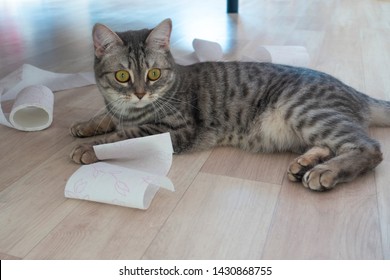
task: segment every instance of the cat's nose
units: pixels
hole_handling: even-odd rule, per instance
[[[144,97],[146,93],[144,92],[136,92],[135,94],[138,98],[140,101],[143,97],[143,95]]]

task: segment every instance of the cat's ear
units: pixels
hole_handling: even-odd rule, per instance
[[[121,40],[117,34],[104,25],[100,24],[95,24],[94,28],[93,29],[93,40],[95,49],[95,53],[96,57],[100,58],[110,51],[113,47],[123,45],[123,41]]]
[[[158,50],[162,50],[166,51],[169,50],[170,44],[170,37],[172,29],[172,23],[171,19],[165,19],[165,20],[161,22],[158,26],[153,29],[149,35],[146,40],[146,44],[149,48]]]

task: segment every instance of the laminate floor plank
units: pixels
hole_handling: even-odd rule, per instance
[[[355,182],[350,184],[345,184],[329,192],[317,193],[307,190],[298,184],[287,181],[283,183],[276,211],[272,223],[262,258],[267,259],[382,259],[383,257],[379,217],[374,174],[371,172]]]
[[[245,179],[277,184],[281,184],[289,163],[290,155],[286,153],[273,154],[261,153],[249,153],[238,149],[227,147],[215,148],[206,162],[201,171],[214,174],[229,176]]]
[[[179,204],[148,249],[143,257],[145,259],[256,259],[260,258],[272,218],[274,209],[277,202],[280,186],[271,184],[211,174],[199,173]]]

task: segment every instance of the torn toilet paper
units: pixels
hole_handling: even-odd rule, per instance
[[[219,61],[223,58],[223,53],[222,48],[218,43],[200,39],[194,39],[192,44],[196,55],[198,60],[198,61],[195,62],[215,61]]]
[[[243,50],[240,60],[243,61],[271,62],[277,64],[293,65],[294,66],[307,67],[309,64],[309,55],[305,47],[301,46],[249,46]]]
[[[166,176],[172,164],[172,155],[173,151],[171,139],[169,133],[165,133],[156,135],[126,140],[113,143],[94,146],[95,153],[98,159],[107,161],[82,166],[71,176],[66,185],[65,190],[65,197],[87,200],[123,206],[142,209],[147,209],[159,188],[164,188],[174,192],[174,187],[172,183]]]
[[[93,72],[68,73],[56,73],[44,70],[25,63],[23,66],[2,79],[0,82],[0,88],[4,89],[1,101],[13,100],[22,89],[28,86],[35,85],[44,85],[54,92],[74,88],[80,87],[92,84],[95,84],[95,80]]]
[[[232,58],[234,60],[240,61],[269,62],[294,66],[305,67],[309,66],[310,58],[306,48],[302,46],[284,46],[260,45],[253,43],[247,43],[245,47],[236,52]],[[183,65],[188,65],[199,62],[212,61],[228,61],[223,53],[222,48],[218,43],[200,39],[194,39],[192,44],[195,52],[186,55],[178,56],[174,56],[176,62]]]

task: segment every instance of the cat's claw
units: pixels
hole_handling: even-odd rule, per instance
[[[93,148],[93,145],[89,144],[82,144],[77,146],[72,150],[72,151],[70,155],[71,159],[75,162],[79,164],[90,164],[98,161],[95,152]]]

